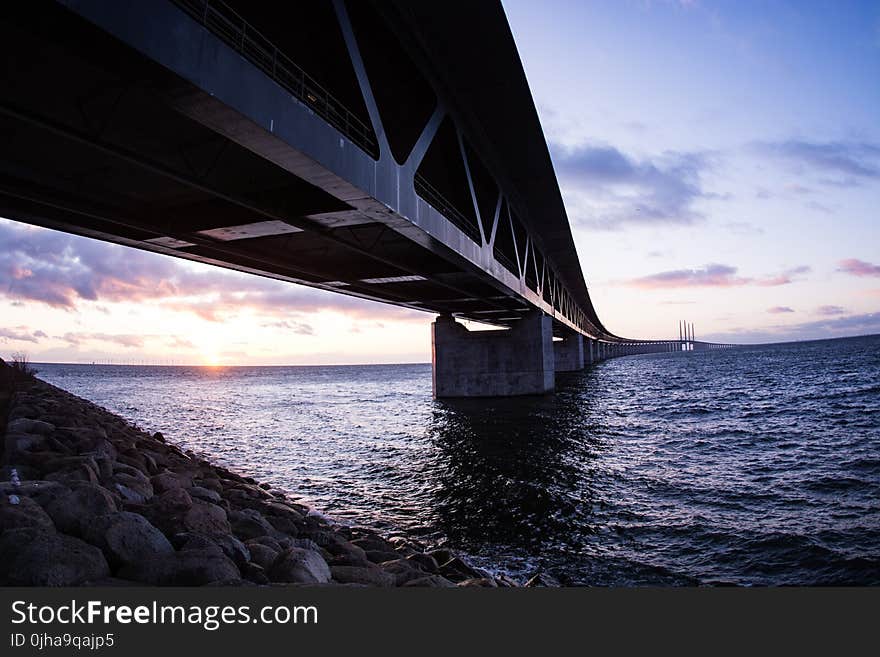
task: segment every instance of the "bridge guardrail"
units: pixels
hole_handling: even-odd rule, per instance
[[[320,116],[375,159],[379,156],[378,145],[372,129],[362,121],[255,28],[248,23],[236,12],[221,0],[170,0],[177,6],[273,79],[277,83],[313,110]]]

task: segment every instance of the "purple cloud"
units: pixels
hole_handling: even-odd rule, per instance
[[[880,277],[880,265],[872,264],[855,258],[852,258],[839,261],[837,271],[847,273],[859,277]]]
[[[349,296],[331,293],[251,275],[236,273],[218,269],[196,270],[181,260],[49,230],[30,227],[0,219],[0,294],[16,302],[31,301],[74,312],[82,302],[155,302],[168,309],[192,313],[208,321],[221,321],[247,308],[264,317],[289,317],[291,311],[306,313],[334,311],[359,319],[425,320],[422,313]]]
[[[816,314],[824,316],[833,316],[846,314],[846,309],[842,307],[834,305],[823,305],[816,309]]]
[[[652,160],[637,160],[610,146],[582,146],[571,148],[550,144],[555,167],[562,188],[568,193],[584,194],[603,203],[603,211],[596,213],[588,211],[573,217],[574,222],[585,227],[604,230],[616,230],[628,224],[668,224],[689,225],[703,220],[704,216],[692,207],[698,199],[718,197],[703,190],[702,175],[710,166],[710,156],[705,153],[689,153],[667,152]]]
[[[16,341],[38,343],[39,341],[36,333],[43,333],[40,331],[33,333],[29,333],[26,327],[17,327],[14,329],[4,328],[0,328],[0,342]]]
[[[761,286],[776,286],[788,284],[796,281],[798,275],[811,271],[811,268],[805,265],[796,267],[775,275],[766,276],[758,279],[748,277],[736,276],[738,269],[733,266],[715,263],[706,265],[698,269],[685,269],[665,271],[643,277],[632,279],[624,283],[630,286],[646,289],[676,288],[685,287],[732,287],[753,284]]]
[[[795,312],[793,309],[787,306],[775,306],[768,309],[767,312],[773,314],[791,313]]]
[[[727,287],[745,285],[750,283],[752,279],[735,276],[738,268],[721,264],[709,264],[700,269],[685,269],[666,271],[630,280],[625,284],[645,289],[658,289],[684,287]]]
[[[853,185],[852,178],[880,179],[880,146],[869,142],[814,142],[796,139],[779,142],[763,142],[755,144],[759,151],[784,159],[800,167],[806,166],[814,169],[850,177],[850,179],[838,180],[822,180],[825,184]]]

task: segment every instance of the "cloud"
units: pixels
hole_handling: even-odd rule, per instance
[[[332,293],[252,275],[212,268],[196,267],[182,260],[0,219],[0,296],[5,296],[14,302],[32,301],[74,313],[83,303],[100,302],[98,309],[107,308],[102,304],[123,302],[138,303],[152,302],[170,310],[192,313],[208,321],[220,322],[245,310],[263,317],[288,317],[292,311],[303,313],[338,312],[357,319],[424,320],[425,316],[421,313],[355,297]]]
[[[142,348],[148,336],[135,335],[129,334],[117,334],[74,332],[67,332],[62,336],[58,336],[58,339],[62,340],[73,346],[78,346],[85,342],[92,341],[105,342],[129,348]]]
[[[880,146],[866,141],[854,141],[816,142],[798,139],[791,139],[786,141],[772,142],[758,142],[753,145],[759,152],[783,159],[794,165],[799,170],[807,168],[845,177],[843,178],[821,180],[826,184],[849,185],[857,184],[855,179],[880,179]]]
[[[635,287],[647,289],[655,289],[685,287],[726,287],[744,285],[750,283],[752,279],[735,276],[738,268],[721,264],[709,264],[700,269],[683,269],[666,271],[630,280],[626,284]]]
[[[854,258],[839,261],[837,271],[847,273],[859,277],[880,277],[880,265],[873,264]]]
[[[194,343],[189,340],[175,336],[166,342],[166,346],[173,349],[195,349],[196,347]]]
[[[797,276],[801,274],[805,274],[811,272],[811,267],[804,265],[786,270],[778,274],[762,278],[755,281],[758,286],[777,286],[789,284],[800,280]]]
[[[261,325],[264,327],[276,328],[283,329],[287,331],[291,331],[296,334],[303,335],[315,335],[314,329],[309,323],[283,320]]]
[[[767,312],[771,314],[794,313],[795,311],[791,308],[787,306],[775,306],[768,309]]]
[[[17,327],[13,329],[5,328],[0,328],[0,341],[4,342],[13,341],[17,341],[35,343],[39,342],[37,334],[28,333],[26,327]],[[40,330],[38,333],[42,333]]]
[[[719,197],[704,191],[702,179],[704,172],[710,168],[710,155],[705,153],[666,152],[653,159],[638,160],[611,146],[587,145],[572,147],[551,144],[554,164],[575,224],[587,228],[603,230],[617,230],[627,225],[651,225],[655,224],[688,225],[704,220],[704,216],[693,207],[697,200]]]
[[[816,309],[816,314],[824,316],[833,316],[846,314],[846,309],[842,307],[834,305],[823,305]]]
[[[47,338],[48,336],[46,333],[41,330],[35,330],[32,335],[36,338]]]
[[[654,274],[625,281],[625,285],[647,289],[679,288],[686,287],[731,287],[748,285],[752,284],[762,286],[776,286],[788,284],[799,280],[796,276],[812,271],[809,266],[803,265],[786,270],[778,274],[766,276],[759,278],[737,276],[738,268],[733,266],[715,263],[705,265],[701,268],[695,269],[684,269],[664,271]]]
[[[758,329],[738,329],[706,335],[705,339],[711,341],[739,343],[768,343],[786,341],[823,339],[827,338],[876,334],[880,333],[880,312],[871,313],[819,320],[790,325],[776,325]]]

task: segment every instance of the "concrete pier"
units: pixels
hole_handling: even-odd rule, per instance
[[[507,330],[469,331],[450,316],[440,315],[432,325],[433,394],[435,398],[511,396],[548,393],[554,391],[554,350],[552,338],[552,319],[545,314],[536,311],[517,321]]]
[[[579,371],[583,369],[585,364],[585,350],[584,339],[581,334],[573,332],[565,336],[563,340],[554,342],[555,371],[560,372],[564,372]]]

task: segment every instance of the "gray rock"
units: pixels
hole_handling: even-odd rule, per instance
[[[115,486],[120,493],[127,499],[131,501],[142,503],[154,496],[154,491],[150,480],[141,472],[129,466],[123,466],[129,469],[124,472],[115,472],[114,476]]]
[[[402,585],[405,587],[455,587],[455,584],[451,581],[440,575],[430,575],[417,579],[411,580]]]
[[[19,418],[8,422],[6,430],[8,434],[17,433],[36,434],[46,436],[50,435],[55,429],[55,425],[39,420],[23,418]]]
[[[525,582],[525,587],[560,587],[560,582],[551,576],[538,572]]]
[[[109,567],[101,550],[76,538],[35,528],[26,528],[4,531],[0,536],[0,585],[11,586],[72,586],[88,581],[100,579],[109,576]]]
[[[493,588],[497,588],[497,584],[493,579],[487,578],[471,578],[461,581],[456,585],[460,587],[472,587]]]
[[[278,556],[279,552],[266,545],[253,541],[247,543],[250,552],[252,561],[268,571]]]
[[[271,581],[278,582],[314,584],[325,583],[331,581],[331,571],[321,554],[315,551],[295,547],[287,549],[280,553],[270,568],[268,574]]]
[[[233,562],[225,556],[209,551],[192,549],[153,557],[132,563],[120,569],[117,575],[122,578],[159,586],[197,586],[215,582],[240,580],[241,574]]]
[[[429,573],[437,573],[439,570],[439,565],[433,556],[423,553],[418,553],[418,552],[406,557],[407,559],[416,562],[424,570]]]
[[[8,498],[0,502],[0,532],[4,532],[24,528],[31,528],[42,529],[46,531],[54,531],[54,524],[50,517],[36,501],[19,495],[19,500],[17,504],[13,504]]]
[[[246,540],[266,535],[271,535],[275,534],[277,530],[257,511],[253,509],[245,509],[240,511],[231,511],[229,514],[229,520],[234,534],[241,539]]]
[[[193,505],[184,515],[182,519],[182,530],[208,534],[228,534],[231,530],[226,511],[222,508],[214,504],[194,501]]]
[[[110,564],[116,567],[121,566],[160,555],[173,553],[174,549],[166,537],[143,516],[129,512],[119,512],[104,515],[85,520],[82,524],[83,538],[101,549]]]
[[[410,581],[417,579],[423,578],[428,574],[421,569],[418,564],[406,559],[399,559],[386,562],[381,565],[381,569],[393,577],[395,586],[401,586]]]
[[[220,505],[223,499],[218,492],[214,490],[200,486],[193,486],[187,490],[188,494],[193,498]]]
[[[377,564],[389,561],[393,561],[402,557],[398,552],[383,550],[367,550],[365,553],[367,559],[371,562]]]
[[[368,566],[333,566],[330,568],[332,579],[337,582],[351,584],[361,584],[380,587],[390,587],[395,585],[395,576],[382,570],[377,566],[371,564]]]
[[[171,472],[163,472],[153,476],[150,480],[152,484],[153,488],[156,493],[160,493],[174,489],[180,488],[185,489],[191,487],[192,483],[190,478],[180,474]]]
[[[0,492],[6,494],[15,493],[22,497],[29,497],[45,508],[54,499],[70,491],[69,487],[59,482],[48,481],[44,480],[33,480],[29,481],[21,481],[20,486],[15,486],[9,481],[0,482]]]
[[[59,496],[46,505],[46,510],[57,528],[63,532],[76,535],[81,535],[81,524],[97,516],[115,512],[118,508],[111,493],[102,487],[91,483],[83,483],[77,485],[67,493]]]

